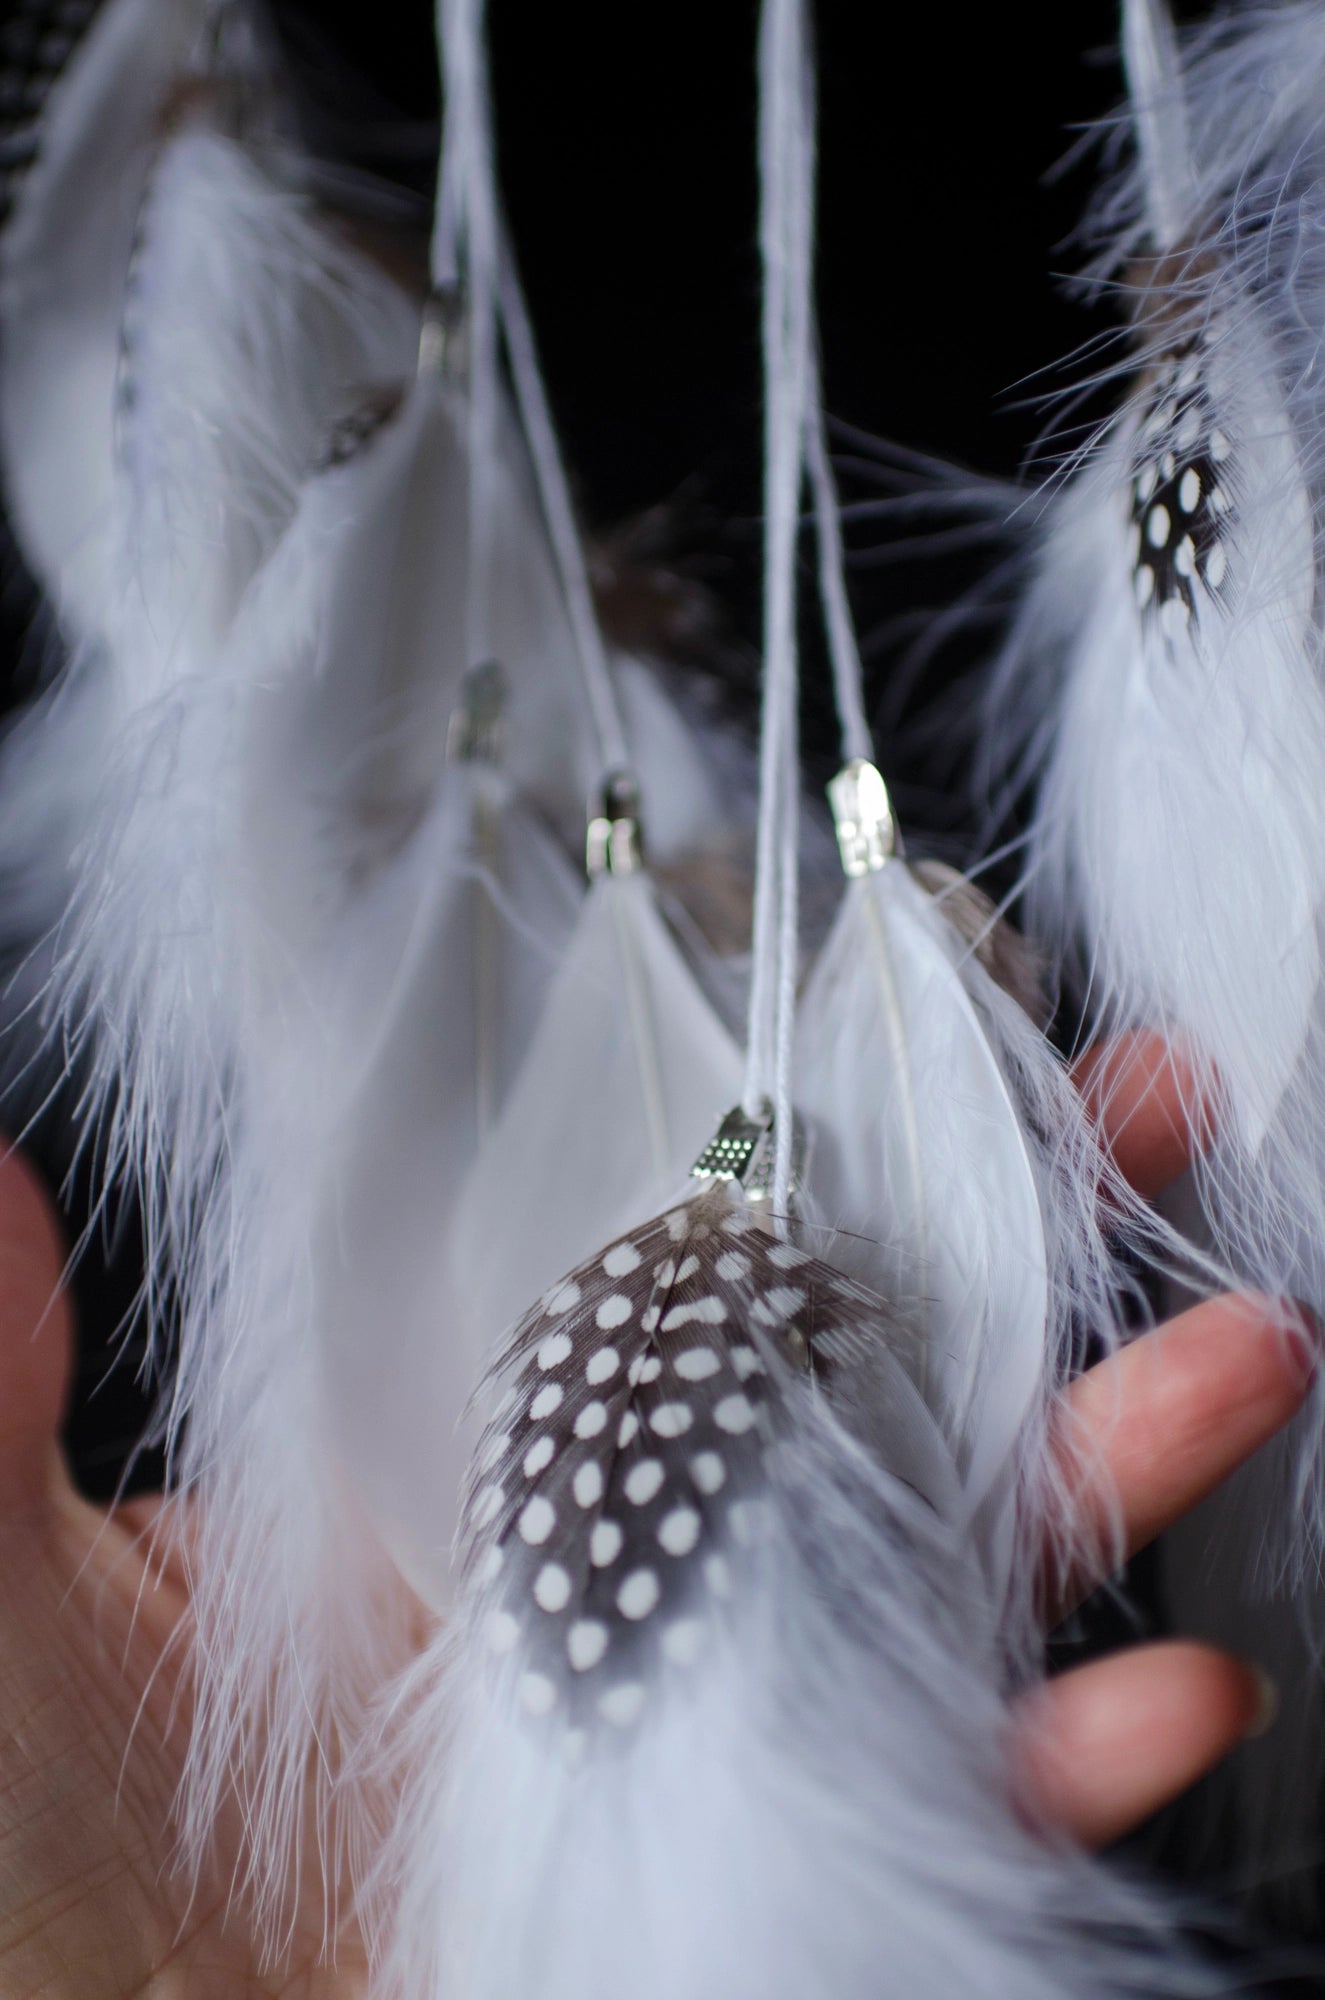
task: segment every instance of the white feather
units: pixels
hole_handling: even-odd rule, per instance
[[[493,1394],[502,1389],[477,1479],[468,1526],[469,1591],[457,1625],[439,1638],[399,1695],[408,1721],[396,1749],[404,1797],[375,1881],[393,1929],[384,1990],[416,2000],[573,2000],[852,1996],[1044,1995],[1199,1990],[1200,1974],[1161,1952],[1163,1933],[1140,1898],[1031,1830],[1008,1795],[994,1615],[969,1543],[952,1525],[961,1504],[951,1455],[891,1346],[895,1331],[877,1302],[713,1194],[704,1194],[577,1269],[517,1330]],[[738,1377],[753,1401],[747,1421],[728,1401]]]
[[[347,460],[310,480],[288,532],[246,599],[225,651],[231,675],[250,690],[242,741],[230,749],[242,802],[233,819],[237,930],[225,986],[243,1002],[231,1045],[226,1139],[234,1183],[231,1212],[214,1223],[186,1345],[184,1469],[207,1485],[211,1530],[193,1568],[203,1690],[191,1748],[186,1837],[196,1859],[227,1787],[238,1782],[249,1815],[251,1887],[267,1931],[275,1930],[302,1808],[295,1776],[315,1754],[326,1778],[315,1825],[332,1878],[358,1875],[375,1812],[372,1790],[343,1772],[363,1731],[365,1706],[400,1660],[410,1616],[390,1560],[431,1603],[445,1602],[465,1451],[456,1431],[482,1360],[450,1221],[482,1140],[500,1143],[536,1026],[567,987],[558,971],[583,894],[558,834],[581,826],[588,721],[569,626],[517,436],[503,402],[490,465],[490,644],[506,684],[500,768],[454,761],[447,750],[471,668],[466,619],[472,564],[467,382],[447,363],[422,368],[397,407]],[[691,740],[668,696],[642,669],[632,667],[630,713],[651,723],[642,763],[666,784]],[[484,1225],[487,1260],[516,1264],[522,1186],[513,1174]],[[684,846],[682,816],[708,784],[682,772],[671,797],[671,842]],[[651,966],[667,948],[657,916],[639,920]],[[545,1176],[548,1134],[540,1129],[518,1163]],[[573,1080],[565,1060],[546,1069],[559,1089]]]
[[[407,1600],[327,1439],[334,1436],[321,1355],[307,1333],[316,1311],[310,1256],[322,1184],[304,1169],[366,1050],[337,1045],[307,985],[309,933],[323,941],[326,896],[354,857],[346,839],[313,885],[299,870],[329,794],[348,789],[342,764],[282,771],[270,759],[276,724],[309,662],[290,640],[310,602],[292,578],[288,622],[272,620],[267,650],[232,628],[248,580],[296,511],[301,487],[365,392],[413,373],[418,316],[396,287],[322,227],[280,151],[247,152],[211,127],[208,95],[156,159],[133,254],[134,317],[121,362],[118,322],[103,325],[105,420],[88,438],[105,457],[102,585],[68,614],[80,649],[70,675],[13,734],[6,760],[24,759],[24,784],[6,786],[1,843],[31,915],[55,922],[43,1008],[51,1041],[87,1066],[85,1114],[89,1132],[106,1132],[106,1181],[128,1172],[143,1188],[152,1276],[179,1294],[183,1341],[169,1424],[179,1470],[207,1486],[210,1506],[190,1552],[200,1618],[193,1787],[185,1804],[186,1842],[198,1858],[220,1793],[236,1782],[249,1812],[256,1901],[275,1920],[302,1832],[304,1778],[316,1743],[324,1784],[311,1834],[339,1843],[325,1792],[357,1705],[403,1655]],[[68,810],[54,857],[42,848],[51,797]],[[360,688],[360,731],[382,726]],[[293,874],[314,907],[281,897]],[[419,800],[386,799],[407,817]]]
[[[1212,405],[1239,444],[1239,462],[1221,472],[1237,524],[1222,588],[1197,574],[1191,615],[1175,597],[1159,618],[1137,605],[1132,550],[1128,477],[1146,445],[1133,415],[1058,506],[1040,577],[1021,615],[1004,675],[1038,655],[1056,669],[1054,737],[1041,788],[1028,863],[1036,912],[1057,937],[1078,925],[1090,941],[1090,976],[1099,1013],[1129,1014],[1186,1035],[1219,1075],[1246,1156],[1258,1150],[1300,1065],[1320,978],[1316,915],[1325,881],[1325,817],[1319,811],[1314,746],[1325,742],[1325,698],[1318,671],[1311,514],[1282,404],[1264,386],[1264,351],[1242,331],[1210,349]],[[1016,699],[1001,675],[992,703]],[[1176,541],[1186,526],[1180,517],[1167,530]]]
[[[1221,19],[1179,48],[1161,0],[1127,0],[1123,34],[1139,163],[1104,192],[1095,216],[1100,270],[1130,269],[1139,366],[1121,411],[1047,509],[1036,566],[986,707],[992,767],[1039,785],[1028,851],[1029,909],[1044,938],[1083,971],[1088,1034],[1135,1022],[1164,1033],[1194,1061],[1202,1102],[1214,1107],[1215,1145],[1197,1167],[1195,1235],[1240,1282],[1321,1305],[1325,1289],[1319,1218],[1325,1209],[1325,1020],[1321,946],[1325,851],[1320,768],[1325,749],[1325,664],[1318,557],[1325,436],[1317,367],[1325,278],[1314,218],[1325,176],[1319,101],[1325,46],[1319,9],[1293,5]],[[1305,1627],[1320,1614],[1315,1578],[1325,1529],[1322,1393],[1317,1388],[1305,1412],[1169,1552],[1174,1600],[1183,1622],[1262,1658],[1262,1637],[1293,1619],[1264,1613],[1262,1593],[1289,1582]],[[1250,1747],[1232,1776],[1234,1844],[1257,1872],[1300,1869],[1302,1828],[1315,1837],[1317,1775],[1305,1755],[1288,1774],[1276,1742]],[[1216,1568],[1194,1554],[1202,1536],[1222,1555]],[[1316,1715],[1304,1723],[1304,1745],[1321,1734]]]
[[[472,1383],[446,1326],[437,1232],[474,1154],[486,1095],[499,1096],[535,1019],[579,894],[550,833],[513,799],[509,777],[447,762],[447,735],[464,691],[467,475],[463,396],[426,370],[377,433],[309,484],[285,541],[251,593],[226,650],[231,673],[250,690],[242,741],[231,746],[232,863],[216,877],[232,895],[235,936],[224,984],[239,1006],[227,1064],[231,1210],[215,1215],[185,1346],[183,1468],[207,1484],[211,1528],[193,1568],[203,1681],[190,1755],[186,1840],[196,1860],[226,1790],[237,1781],[250,1819],[251,1879],[260,1920],[274,1930],[304,1808],[298,1778],[315,1750],[326,1779],[314,1826],[334,1881],[366,1835],[370,1802],[336,1781],[369,1699],[402,1658],[409,1613],[387,1550],[419,1585],[438,1590],[460,1469],[448,1440]],[[539,536],[516,485],[499,562],[502,643],[519,713],[547,681],[558,602]],[[479,986],[489,951],[496,1006]]]
[[[47,1011],[51,1034],[92,1063],[92,1120],[109,1104],[108,1174],[131,1171],[145,1188],[151,1261],[183,1256],[195,1208],[211,1198],[220,1161],[237,992],[232,925],[247,884],[227,878],[242,793],[247,687],[221,652],[245,583],[291,513],[303,478],[340,412],[343,369],[377,378],[413,344],[406,301],[315,226],[305,205],[217,133],[185,130],[158,164],[137,264],[146,314],[131,363],[133,402],[121,411],[107,544],[113,557],[110,581],[72,674],[104,689],[79,707],[102,718],[100,742],[85,736],[71,892],[60,919]],[[71,695],[55,691],[51,734],[23,725],[23,754],[56,771],[67,756]],[[31,850],[30,830],[15,817],[11,842]],[[59,772],[56,795],[70,795],[75,773]]]
[[[6,506],[28,562],[62,616],[84,631],[97,620],[107,589],[107,531],[114,512],[113,435],[124,296],[141,201],[159,139],[162,107],[170,84],[186,70],[202,24],[203,7],[160,0],[104,0],[48,92],[33,140],[34,156],[18,185],[0,240],[0,452]]]
[[[797,1097],[812,1139],[805,1179],[807,1211],[841,1233],[824,1250],[829,1259],[902,1307],[909,1300],[921,1340],[921,1384],[963,1475],[969,1521],[997,1487],[1005,1488],[1020,1434],[1053,1366],[1048,1259],[1037,1183],[1021,1119],[961,979],[982,976],[945,917],[899,860],[848,885],[837,923],[811,976],[798,1013]],[[1010,1560],[1011,1519],[996,1524],[995,1577]]]
[[[456,1209],[451,1231],[457,1319],[465,1326],[473,1382],[528,1303],[620,1230],[660,1211],[741,1090],[741,1054],[700,990],[660,912],[647,874],[605,875],[593,886],[518,1080]]]
[[[1241,1281],[1322,1302],[1318,1220],[1324,1204],[1321,915],[1325,886],[1325,821],[1318,773],[1325,746],[1325,679],[1316,554],[1324,435],[1311,326],[1325,316],[1325,274],[1309,223],[1309,190],[1322,184],[1321,134],[1295,74],[1325,62],[1318,14],[1294,6],[1214,29],[1179,73],[1170,28],[1154,0],[1127,9],[1142,166],[1101,203],[1102,263],[1134,258],[1140,370],[1121,413],[1048,509],[1035,572],[992,684],[986,710],[991,767],[1039,782],[1027,865],[1030,913],[1043,936],[1065,957],[1077,948],[1092,1034],[1139,1021],[1186,1047],[1216,1117],[1215,1146],[1198,1171],[1216,1248]],[[1301,1505],[1281,1528],[1308,1562],[1320,1544],[1319,1445],[1313,1440],[1299,1458]],[[1256,79],[1257,104],[1235,101]]]
[[[391,883],[392,902],[411,904],[409,956],[390,992],[365,911],[356,920],[352,954],[343,947],[326,969],[339,1014],[349,1014],[340,1044],[357,1084],[316,1167],[323,1188],[313,1249],[333,1436],[398,1564],[422,1596],[436,1604],[448,1596],[451,1542],[464,1462],[456,1425],[479,1374],[440,1219],[452,1216],[467,1168],[530,1043],[580,901],[580,884],[544,829],[489,780],[476,774],[466,785],[450,774],[444,813],[462,818],[463,831],[441,824],[417,845],[407,878]],[[397,942],[403,926],[392,910],[386,935]],[[357,962],[361,992],[346,995]],[[497,794],[476,802],[464,794],[479,789]]]

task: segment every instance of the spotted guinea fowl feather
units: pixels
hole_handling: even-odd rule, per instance
[[[519,1326],[485,1386],[485,1399],[501,1399],[478,1451],[463,1527],[469,1569],[496,1609],[487,1618],[487,1643],[497,1653],[516,1637],[537,1648],[579,1705],[615,1723],[636,1698],[610,1692],[622,1671],[647,1684],[653,1675],[630,1650],[648,1636],[661,1660],[688,1665],[704,1637],[696,1622],[695,1578],[720,1602],[734,1589],[730,1549],[757,1543],[770,1463],[787,1440],[786,1384],[804,1374],[834,1402],[837,1376],[875,1362],[888,1383],[899,1433],[915,1429],[892,1469],[946,1513],[957,1504],[952,1481],[913,1398],[894,1379],[894,1348],[907,1345],[907,1330],[895,1324],[887,1352],[864,1343],[860,1324],[880,1303],[793,1242],[768,1233],[720,1184],[628,1233],[552,1288]],[[845,1423],[868,1427],[871,1405],[858,1391],[840,1412]],[[579,1623],[528,1618],[528,1600],[551,1615],[575,1605]],[[540,1684],[531,1691],[533,1708],[548,1698]]]
[[[479,1448],[464,1528],[468,1567],[483,1593],[488,1644],[495,1653],[518,1644],[531,1663],[520,1683],[520,1703],[532,1712],[568,1702],[571,1723],[594,1714],[621,1726],[635,1720],[664,1661],[684,1667],[703,1646],[705,1601],[731,1590],[730,1541],[754,1539],[766,1484],[765,1459],[783,1433],[780,1373],[811,1370],[819,1380],[857,1302],[850,1288],[792,1243],[768,1236],[721,1190],[692,1199],[619,1240],[551,1289],[519,1326],[489,1385],[503,1397]],[[817,1330],[813,1352],[800,1321]]]
[[[818,1259],[806,1243],[712,1181],[571,1272],[523,1317],[483,1392],[490,1419],[475,1462],[465,1522],[466,1603],[399,1692],[393,1718],[402,1801],[373,1886],[391,1915],[384,1990],[434,2000],[488,2000],[517,1991],[537,2000],[659,2000],[683,1991],[699,2000],[875,1995],[880,1981],[926,2000],[965,1989],[1047,1996],[1200,1989],[1135,1895],[1035,1833],[1010,1802],[1001,1763],[996,1619],[972,1545],[952,1525],[962,1505],[956,1465],[912,1379],[914,1332],[877,1298]]]

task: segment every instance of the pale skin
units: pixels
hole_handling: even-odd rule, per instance
[[[362,1953],[351,1928],[336,1939],[334,1967],[325,1962],[320,1884],[309,1880],[291,1949],[277,1971],[266,1969],[250,1927],[226,1894],[237,1829],[222,1828],[216,1878],[192,1896],[171,1867],[169,1821],[187,1732],[187,1589],[180,1570],[152,1561],[147,1501],[105,1515],[77,1497],[56,1443],[72,1338],[67,1304],[57,1291],[63,1254],[51,1206],[28,1169],[13,1156],[0,1165],[0,2000],[114,2000],[285,1995],[290,2000],[346,2000],[363,1992]],[[1088,1508],[1111,1487],[1125,1545],[1137,1549],[1204,1496],[1292,1416],[1304,1398],[1314,1358],[1308,1339],[1285,1331],[1281,1305],[1224,1297],[1195,1307],[1083,1376],[1070,1392],[1071,1420],[1099,1445]],[[1062,1675],[1021,1711],[1014,1755],[1031,1808],[1091,1845],[1109,1842],[1180,1792],[1265,1719],[1264,1686],[1253,1667],[1201,1645],[1176,1641],[1141,1646]],[[1124,1080],[1116,1061],[1083,1065],[1081,1078],[1128,1180],[1149,1196],[1179,1173],[1189,1153],[1180,1071],[1145,1042],[1133,1046]],[[1078,1575],[1050,1608],[1051,1619],[1098,1579]]]

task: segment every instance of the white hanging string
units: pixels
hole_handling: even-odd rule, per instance
[[[806,461],[814,507],[818,557],[818,580],[831,666],[843,761],[874,759],[873,743],[865,708],[862,665],[847,594],[838,495],[828,450],[817,352],[812,352],[805,429]]]
[[[437,33],[444,93],[444,121],[431,261],[433,286],[464,291],[467,347],[468,555],[466,595],[466,656],[472,667],[492,656],[499,407],[496,282],[498,222],[482,0],[438,0]]]
[[[469,347],[470,600],[467,609],[468,652],[472,664],[490,656],[493,558],[495,543],[495,472],[499,440],[498,333],[504,334],[515,398],[570,625],[577,662],[597,744],[598,778],[628,765],[625,733],[613,678],[598,623],[570,493],[540,371],[536,347],[496,189],[483,0],[437,0],[437,35],[444,87],[444,121],[432,255],[433,284],[461,286],[465,298]]]
[[[1181,68],[1173,23],[1167,9],[1153,0],[1126,0],[1123,9],[1123,56],[1128,95],[1135,109],[1134,123],[1141,156],[1150,227],[1155,247],[1163,253],[1182,242],[1193,200],[1187,106],[1181,80]]]
[[[538,493],[566,605],[586,698],[597,739],[601,776],[629,766],[626,738],[614,680],[601,635],[568,483],[539,366],[534,338],[507,231],[503,229],[499,237],[498,301],[517,406],[530,454]]]
[[[843,760],[873,759],[873,744],[865,707],[862,665],[846,588],[839,497],[829,455],[824,414],[820,358],[813,306],[813,247],[816,192],[816,96],[813,52],[803,22],[799,57],[802,81],[803,122],[796,135],[796,166],[805,213],[801,274],[806,290],[807,349],[803,449],[814,509],[818,563],[818,585],[830,660]]]
[[[793,1132],[790,1086],[798,955],[798,765],[797,534],[807,402],[811,379],[810,280],[813,133],[806,96],[809,72],[802,0],[764,0],[759,43],[759,145],[765,394],[764,666],[753,942],[744,1107],[751,1115],[771,1101],[775,1117],[775,1153],[771,1195],[775,1214],[789,1209]]]

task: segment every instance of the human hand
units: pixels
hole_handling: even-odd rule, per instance
[[[1058,1424],[1061,1470],[1081,1503],[1085,1527],[1122,1562],[1194,1507],[1295,1415],[1305,1399],[1317,1361],[1317,1344],[1299,1309],[1286,1301],[1227,1296],[1196,1305],[1087,1371],[1065,1394]],[[1256,1667],[1205,1644],[1175,1640],[1138,1645],[1061,1674],[1020,1705],[1018,1750],[1029,1799],[1036,1811],[1089,1846],[1118,1839],[1188,1787],[1245,1738],[1262,1732],[1274,1720],[1275,1690]],[[1189,1164],[1202,1124],[1189,1074],[1156,1037],[1130,1036],[1084,1058],[1076,1075],[1124,1178],[1145,1198],[1159,1194]],[[1046,1563],[1046,1624],[1052,1629],[1103,1577],[1105,1566],[1057,1578]]]
[[[231,1894],[240,1848],[238,1823],[219,1828],[214,1878],[195,1889],[172,1866],[171,1816],[189,1727],[187,1587],[180,1567],[152,1556],[154,1502],[138,1502],[106,1515],[77,1496],[55,1440],[68,1376],[70,1333],[68,1305],[58,1291],[62,1257],[52,1212],[30,1172],[12,1155],[0,1164],[0,1996],[39,1995],[45,2000],[120,2000],[177,1993],[202,2000],[349,2000],[363,1991],[362,1954],[352,1930],[325,1941],[321,1880],[301,1884],[288,1956],[277,1971],[266,1970],[253,1931]]]

